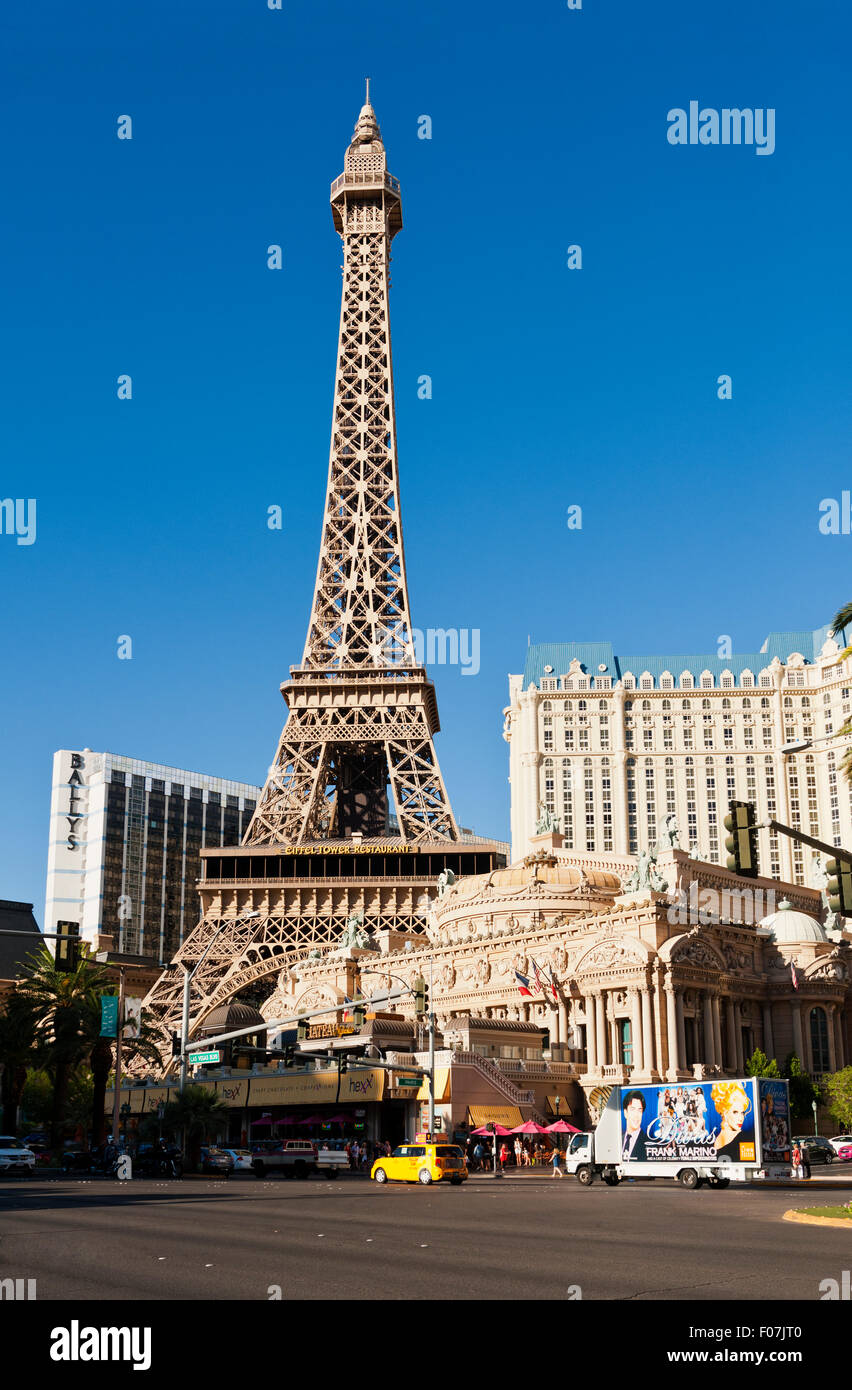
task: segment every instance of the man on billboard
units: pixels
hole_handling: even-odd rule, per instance
[[[646,1105],[645,1098],[639,1090],[633,1090],[626,1094],[623,1101],[624,1131],[622,1149],[622,1158],[646,1162],[646,1135],[641,1131]]]

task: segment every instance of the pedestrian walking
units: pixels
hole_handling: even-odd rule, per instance
[[[558,1147],[554,1147],[552,1158],[552,1177],[564,1177],[560,1164],[561,1154]]]
[[[804,1179],[810,1179],[811,1175],[811,1165],[808,1150],[806,1145],[801,1145],[801,1163],[802,1175]]]
[[[507,1146],[504,1141],[499,1152],[499,1157],[501,1168],[501,1172],[505,1172],[505,1166],[509,1157],[509,1151]]]
[[[479,1171],[482,1165],[484,1154],[484,1150],[481,1142],[477,1141],[473,1150],[473,1161],[474,1171]]]

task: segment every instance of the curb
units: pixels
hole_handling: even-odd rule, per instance
[[[782,1219],[807,1224],[826,1227],[844,1228],[848,1230],[852,1227],[852,1220],[814,1216],[795,1209],[790,1209],[783,1214]]]

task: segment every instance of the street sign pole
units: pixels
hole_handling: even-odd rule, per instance
[[[115,1082],[112,1137],[112,1143],[117,1149],[119,1140],[120,1122],[120,1096],[122,1053],[122,1040],[125,988],[125,973],[124,966],[119,966],[119,996],[116,1035]]]

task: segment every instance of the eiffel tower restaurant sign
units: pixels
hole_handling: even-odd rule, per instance
[[[433,742],[440,728],[436,695],[413,641],[403,542],[389,314],[390,248],[402,225],[400,184],[388,169],[385,147],[368,91],[339,175],[331,185],[331,218],[342,243],[343,281],[326,494],[313,599],[302,658],[280,687],[289,713],[264,787],[242,845],[202,851],[202,920],[182,945],[176,961],[203,962],[192,979],[191,1028],[198,1028],[214,1007],[303,960],[337,948],[353,913],[370,938],[381,932],[422,935],[439,873],[486,873],[505,864],[504,846],[459,832]],[[183,970],[163,974],[145,1004],[167,1029],[179,1024]]]

